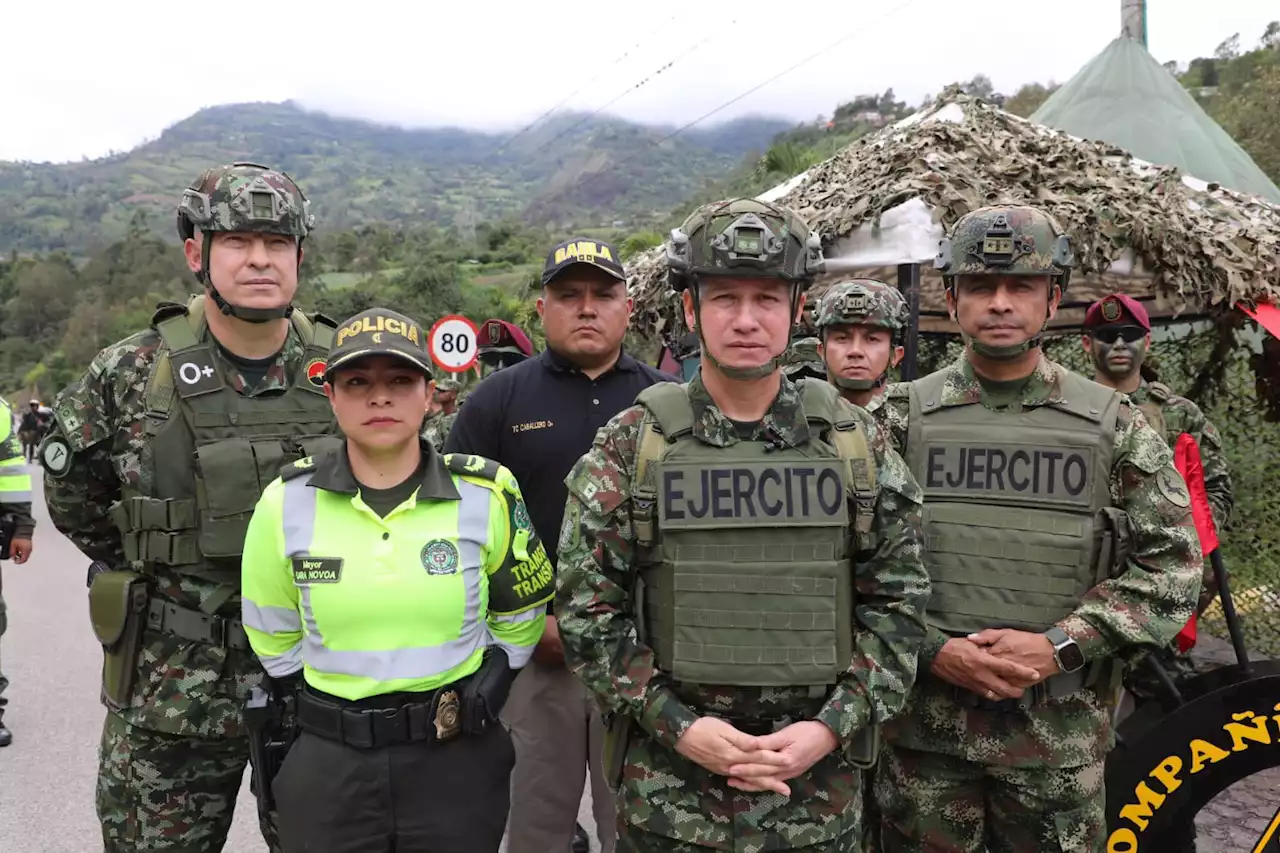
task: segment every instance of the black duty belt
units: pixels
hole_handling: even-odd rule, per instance
[[[1072,673],[1061,673],[1036,684],[1024,691],[1021,697],[1014,699],[990,699],[954,685],[948,685],[953,699],[966,707],[998,713],[1012,713],[1041,706],[1053,700],[1061,698],[1076,692],[1084,687],[1086,668]]]
[[[201,611],[182,607],[163,599],[151,598],[149,602],[146,626],[147,630],[173,635],[183,639],[249,652],[250,648],[241,620],[208,614]]]
[[[461,734],[461,703],[463,680],[422,695],[422,699],[411,699],[385,707],[361,707],[305,688],[298,696],[297,720],[301,730],[360,749],[370,749],[415,742],[445,742]]]

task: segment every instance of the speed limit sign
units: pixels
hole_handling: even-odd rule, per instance
[[[467,371],[475,365],[478,355],[477,349],[478,331],[476,325],[466,317],[459,315],[450,315],[442,318],[433,325],[429,334],[428,345],[432,360],[440,368],[451,373],[459,373]]]

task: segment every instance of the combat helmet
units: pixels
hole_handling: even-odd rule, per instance
[[[783,360],[782,369],[784,374],[793,381],[803,378],[810,377],[822,380],[826,380],[826,370],[819,351],[820,340],[815,337],[796,338],[788,348]]]
[[[792,284],[791,304],[793,317],[802,294],[814,277],[824,269],[824,261],[820,239],[794,211],[783,206],[748,198],[737,198],[703,205],[693,212],[680,227],[672,230],[665,255],[670,284],[675,291],[691,290],[695,317],[700,310],[698,283],[700,279],[718,276],[780,279]],[[753,368],[732,368],[718,364],[702,340],[703,357],[711,361],[729,378],[747,380],[769,375],[781,365],[785,353],[779,353],[764,364]],[[696,330],[701,340],[701,323]]]
[[[1025,205],[999,205],[980,208],[961,217],[941,242],[934,266],[941,273],[946,290],[955,297],[957,275],[1011,275],[1048,276],[1054,286],[1066,292],[1074,259],[1070,239],[1056,219],[1042,209]],[[1015,358],[1040,344],[1049,319],[1046,314],[1045,323],[1038,334],[1022,344],[994,347],[966,338],[976,353],[999,360]]]
[[[891,344],[898,341],[908,321],[908,307],[898,288],[878,280],[856,278],[835,283],[824,294],[815,310],[815,326],[825,341],[828,327],[839,325],[863,325],[887,329],[891,334]],[[888,366],[876,379],[852,379],[839,376],[826,367],[824,362],[826,379],[843,390],[856,391],[869,391],[885,383],[888,373]]]
[[[315,225],[309,202],[294,181],[284,172],[251,162],[237,162],[207,170],[185,190],[177,210],[176,223],[181,240],[192,239],[198,230],[203,234],[202,268],[196,277],[210,290],[213,300],[225,314],[251,322],[264,322],[289,316],[293,306],[285,306],[275,309],[250,308],[230,305],[211,283],[209,276],[209,259],[212,235],[218,232],[239,232],[275,234],[295,237],[300,254],[303,242]]]

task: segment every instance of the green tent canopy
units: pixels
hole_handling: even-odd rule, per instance
[[[1048,99],[1029,119],[1083,139],[1100,141],[1126,149],[1132,155],[1157,165],[1175,166],[1188,175],[1241,192],[1255,195],[1280,204],[1280,190],[1241,148],[1196,102],[1183,86],[1135,40],[1122,36],[1115,40]]]

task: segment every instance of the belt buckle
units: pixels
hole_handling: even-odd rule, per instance
[[[434,720],[436,739],[442,741],[452,739],[461,731],[461,715],[460,700],[458,694],[455,690],[449,689],[440,694],[436,700]]]
[[[227,639],[227,620],[214,614],[210,614],[208,623],[210,644],[226,649],[228,648]]]

